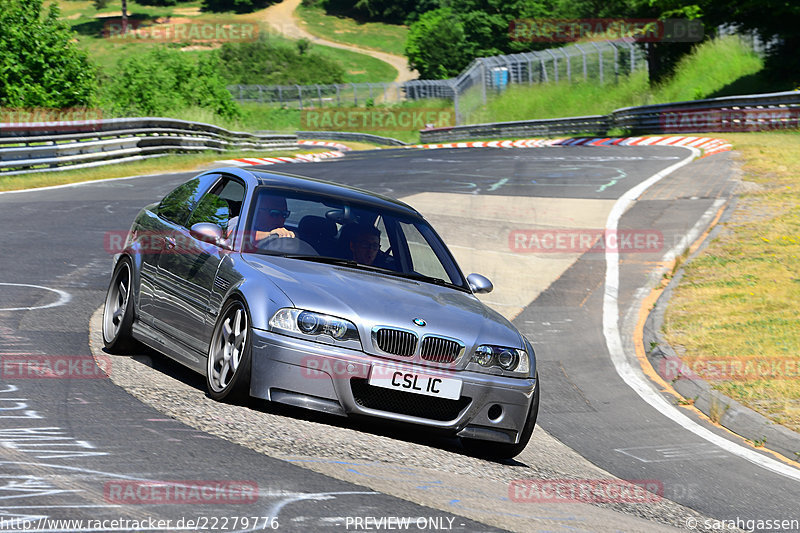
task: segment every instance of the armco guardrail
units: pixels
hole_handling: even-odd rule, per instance
[[[559,119],[551,119],[480,124],[447,128],[436,128],[421,131],[421,142],[425,143],[447,141],[484,138],[497,138],[564,135],[577,134],[596,134],[593,132],[605,131],[609,129],[609,117],[601,115],[574,117]]]
[[[298,139],[302,139],[319,140],[319,139],[345,141],[362,142],[391,146],[403,146],[407,144],[402,141],[392,138],[363,133],[351,132],[319,131],[298,131],[296,134]]]
[[[444,142],[472,139],[523,136],[549,136],[569,134],[581,134],[603,136],[612,128],[618,128],[634,134],[647,133],[683,133],[760,131],[778,129],[794,129],[800,127],[800,90],[776,93],[726,97],[619,109],[607,115],[469,125],[425,130],[421,131],[421,143]]]
[[[760,131],[774,129],[797,129],[800,116],[800,90],[776,93],[736,96],[618,109],[610,115],[612,126],[620,128],[636,133],[646,132],[659,133],[714,132]]]
[[[171,153],[184,152],[240,150],[245,151],[257,150],[262,151],[298,148],[297,136],[290,134],[255,135],[250,133],[234,132],[209,124],[162,118],[124,118],[92,121],[56,122],[41,124],[0,123],[0,175],[6,175],[81,168],[161,156]]]

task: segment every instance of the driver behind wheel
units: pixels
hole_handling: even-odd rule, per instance
[[[255,241],[259,241],[269,237],[288,238],[295,238],[294,232],[284,227],[284,224],[290,213],[287,207],[286,199],[281,196],[271,196],[261,196],[259,205],[256,212],[253,227],[255,234]]]

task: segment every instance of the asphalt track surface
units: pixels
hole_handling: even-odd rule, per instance
[[[491,527],[305,470],[188,428],[143,405],[105,379],[12,379],[2,376],[0,390],[0,520],[20,517],[166,519],[206,517],[279,515],[281,531],[309,531],[327,527],[343,529],[342,516],[399,516],[436,518],[457,531],[491,531]],[[714,518],[729,520],[797,519],[798,483],[724,451],[678,426],[639,398],[618,375],[610,360],[602,330],[603,254],[586,253],[514,320],[535,345],[544,389],[539,422],[542,427],[595,464],[621,478],[655,480],[664,486],[664,496]],[[29,354],[88,356],[87,327],[91,315],[103,301],[110,275],[111,257],[103,248],[107,232],[126,231],[137,211],[195,173],[188,173],[93,183],[81,186],[0,195],[0,355]],[[398,197],[427,192],[555,198],[616,199],[639,182],[686,157],[686,150],[666,147],[610,148],[567,147],[525,150],[419,150],[355,153],[336,161],[271,168],[315,176]],[[620,228],[658,228],[668,246],[686,233],[717,201],[733,194],[726,154],[695,161],[648,190],[620,220]],[[109,491],[127,482],[141,480],[216,480],[249,480],[258,484],[258,502],[235,505],[225,502],[187,506],[116,506],[109,502]],[[620,322],[626,323],[654,264],[653,258],[624,253],[620,268]],[[709,429],[738,443],[742,441],[708,424]],[[66,294],[69,302],[48,307]]]

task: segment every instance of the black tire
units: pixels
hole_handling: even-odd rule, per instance
[[[252,347],[252,334],[250,318],[247,308],[241,300],[231,299],[222,308],[213,331],[209,348],[206,375],[207,388],[211,397],[216,400],[232,403],[245,403],[249,397]]]
[[[526,447],[532,435],[538,415],[540,394],[540,383],[537,372],[536,379],[536,385],[532,402],[529,410],[527,419],[521,433],[519,442],[515,444],[509,444],[483,440],[466,438],[462,438],[461,442],[463,446],[469,453],[483,458],[495,460],[505,460],[510,459],[520,454]]]
[[[102,328],[104,346],[109,353],[122,354],[130,353],[137,344],[132,336],[132,326],[135,314],[133,292],[133,271],[129,257],[123,257],[118,262],[114,270],[107,293],[103,315]]]

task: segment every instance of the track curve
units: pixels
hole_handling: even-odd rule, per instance
[[[606,351],[602,332],[604,269],[602,255],[577,251],[545,255],[511,248],[510,232],[566,228],[581,229],[606,219],[617,197],[685,156],[682,150],[664,147],[618,148],[562,148],[535,150],[388,151],[353,154],[334,162],[304,164],[290,170],[405,198],[429,216],[466,270],[481,269],[501,287],[489,303],[513,318],[536,346],[545,390],[539,424],[556,439],[537,429],[532,443],[516,463],[501,465],[467,458],[451,443],[369,427],[308,418],[300,412],[275,413],[264,407],[234,408],[206,402],[194,375],[150,354],[156,374],[139,362],[112,378],[137,378],[125,385],[131,392],[195,426],[188,427],[137,402],[112,383],[102,379],[24,379],[4,374],[0,383],[0,457],[7,474],[39,484],[40,491],[26,497],[28,506],[7,506],[0,500],[0,516],[103,517],[156,517],[176,519],[196,510],[221,516],[245,509],[231,505],[113,506],[104,492],[110,480],[179,479],[255,480],[259,488],[259,511],[281,508],[281,530],[344,529],[347,516],[423,516],[454,520],[454,530],[481,531],[499,527],[522,531],[567,527],[585,530],[651,530],[659,524],[681,526],[687,518],[707,520],[670,499],[711,518],[793,518],[795,483],[701,442],[636,397],[616,373]],[[192,173],[94,183],[75,187],[0,196],[0,221],[7,230],[1,237],[0,283],[38,285],[70,294],[67,305],[44,308],[54,297],[41,293],[0,291],[0,308],[28,309],[0,312],[3,360],[18,353],[78,358],[87,355],[87,323],[102,300],[110,272],[110,256],[102,250],[109,231],[125,231],[136,212]],[[696,161],[650,188],[620,219],[620,228],[659,230],[668,244],[683,236],[714,203],[733,194],[726,154]],[[623,479],[650,479],[662,483],[665,499],[655,505],[537,505],[508,502],[508,483],[514,479],[606,478],[604,470]],[[624,254],[620,265],[619,328],[628,332],[630,316],[664,250],[654,253]],[[260,444],[257,435],[245,435],[262,454],[228,443],[211,434],[225,434],[235,442],[254,426],[249,416],[268,418]],[[457,489],[461,498],[450,498],[446,512],[438,503]],[[559,444],[559,439],[600,468],[586,462]],[[264,453],[292,460],[296,465],[266,457]],[[297,464],[328,474],[320,476]]]

